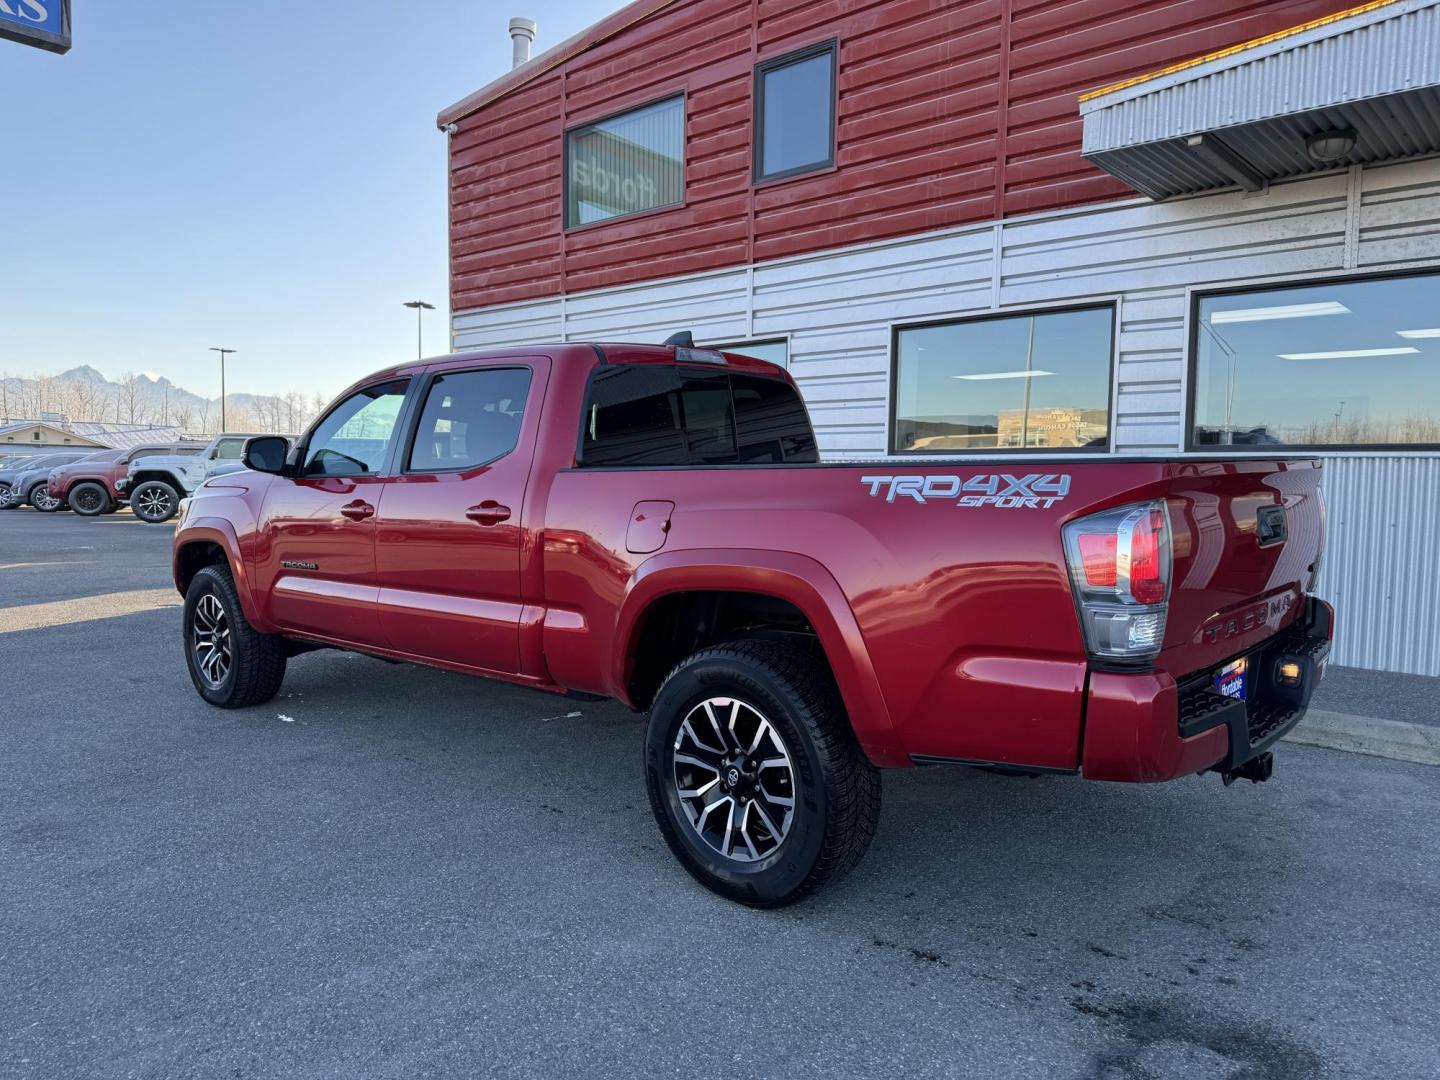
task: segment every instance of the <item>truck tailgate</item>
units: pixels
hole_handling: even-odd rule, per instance
[[[1156,663],[1178,679],[1243,654],[1298,618],[1306,587],[1322,553],[1325,509],[1320,491],[1321,467],[1316,460],[1233,460],[1177,462],[1170,466],[1167,498],[1174,538],[1174,578],[1163,649]]]

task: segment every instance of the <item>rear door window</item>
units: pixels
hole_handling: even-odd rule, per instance
[[[514,450],[518,442],[532,374],[528,368],[496,368],[439,375],[431,382],[410,453],[408,469],[413,472],[435,472],[478,467],[490,463]]]

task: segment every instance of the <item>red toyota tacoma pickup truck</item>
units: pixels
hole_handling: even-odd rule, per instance
[[[1229,781],[1269,777],[1272,744],[1301,718],[1329,651],[1333,611],[1309,593],[1321,558],[1324,517],[1318,461],[1300,458],[1067,458],[1062,455],[822,464],[802,401],[786,371],[758,360],[691,347],[569,343],[468,354],[392,368],[354,385],[288,450],[280,438],[250,439],[244,471],[207,480],[185,504],[172,549],[189,671],[201,697],[219,707],[257,705],[278,692],[289,656],[327,645],[472,673],[551,691],[605,695],[649,714],[644,763],[652,809],[672,851],[696,878],[722,894],[753,905],[784,905],[852,866],[870,844],[880,809],[879,769],[954,763],[1118,781],[1160,781],[1213,769]]]

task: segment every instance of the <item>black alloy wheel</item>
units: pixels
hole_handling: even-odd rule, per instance
[[[697,880],[725,897],[760,908],[790,904],[856,866],[874,836],[880,809],[880,775],[859,746],[827,665],[806,651],[769,640],[744,640],[705,648],[680,663],[667,678],[652,704],[645,749],[647,787],[656,820],[674,855]]]
[[[77,485],[71,490],[67,501],[74,512],[82,516],[98,516],[110,511],[111,501],[108,493],[100,484],[92,482],[84,482]]]

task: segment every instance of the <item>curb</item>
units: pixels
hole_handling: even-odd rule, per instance
[[[1440,766],[1440,727],[1311,709],[1296,728],[1284,737],[1285,741],[1422,764]]]

